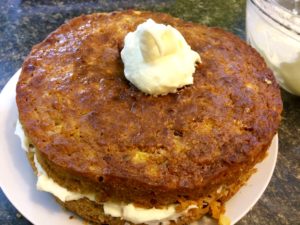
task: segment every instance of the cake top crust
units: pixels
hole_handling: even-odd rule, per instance
[[[282,106],[279,88],[272,73],[257,52],[237,37],[219,28],[211,28],[178,19],[162,13],[130,11],[102,13],[81,16],[68,21],[53,32],[42,42],[34,47],[24,63],[17,87],[17,102],[20,120],[27,136],[40,153],[52,163],[66,171],[104,185],[116,182],[129,190],[138,187],[155,191],[166,192],[172,190],[201,192],[217,182],[226,180],[225,174],[234,168],[244,169],[255,164],[259,155],[266,150],[278,128]],[[180,31],[192,49],[201,55],[202,64],[198,65],[194,74],[194,84],[180,89],[177,93],[156,97],[144,94],[125,79],[120,55],[125,35],[150,18],[158,23],[169,24]]]

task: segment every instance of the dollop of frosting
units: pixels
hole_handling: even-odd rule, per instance
[[[188,85],[193,84],[193,74],[195,71],[195,66],[197,62],[201,63],[200,55],[197,52],[193,51],[179,31],[169,25],[158,24],[151,19],[148,19],[147,21],[139,25],[135,31],[127,34],[124,41],[124,47],[121,52],[121,57],[123,61],[125,77],[139,89],[145,93],[150,94],[155,96],[159,95],[163,95],[176,92],[178,88]]]

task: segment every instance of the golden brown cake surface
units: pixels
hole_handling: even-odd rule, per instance
[[[218,28],[211,28],[183,21],[162,13],[125,11],[116,13],[99,13],[75,18],[60,27],[34,48],[23,64],[22,71],[17,87],[17,102],[20,119],[26,134],[32,143],[37,148],[41,163],[47,167],[47,171],[59,184],[70,180],[69,187],[75,189],[74,184],[92,191],[102,192],[102,198],[114,198],[119,200],[144,204],[167,204],[176,202],[179,198],[196,199],[209,193],[223,184],[231,184],[242,174],[248,172],[264,155],[278,127],[282,108],[280,92],[273,75],[257,52],[235,36]],[[146,95],[138,90],[125,79],[120,53],[125,35],[150,17],[158,23],[170,24],[180,31],[192,49],[201,55],[202,64],[198,66],[194,75],[194,84],[180,89],[178,93],[155,97]]]

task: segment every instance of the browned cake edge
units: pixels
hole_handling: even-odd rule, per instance
[[[40,152],[36,149],[37,158],[45,171],[47,172],[48,176],[52,178],[55,182],[71,191],[83,193],[96,193],[97,201],[101,202],[109,200],[118,201],[129,202],[133,202],[146,206],[161,206],[169,204],[173,204],[175,202],[152,202],[152,205],[149,205],[147,200],[144,202],[139,200],[138,203],[134,198],[135,196],[128,189],[128,192],[123,192],[122,195],[109,190],[103,189],[101,185],[96,185],[88,180],[78,176],[74,176],[70,173],[66,173],[55,165],[50,162],[40,154]],[[232,178],[225,180],[227,181],[221,185],[228,185],[235,184],[237,177],[241,177],[242,180],[246,180],[242,177],[247,176],[247,175],[257,163],[262,161],[266,157],[266,152],[270,144],[263,150],[265,151],[260,151],[260,153],[252,164],[247,164],[247,168],[246,166],[240,167],[236,166],[234,170],[242,172],[239,173],[231,171],[227,171],[223,176],[227,176]],[[202,197],[209,195],[219,189],[220,185],[218,186],[214,186],[206,192],[196,198],[186,198],[183,196],[178,196],[178,199],[191,200],[196,200]],[[120,186],[119,189],[123,189]],[[235,175],[240,174],[237,176]]]

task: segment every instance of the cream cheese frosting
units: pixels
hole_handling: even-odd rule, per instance
[[[246,19],[247,37],[248,41],[264,58],[268,66],[272,69],[277,80],[284,89],[296,95],[300,96],[300,34],[299,36],[300,29],[300,17],[290,13],[284,8],[271,1],[254,0],[253,2],[260,7],[257,8],[252,2],[247,5],[247,21]],[[268,14],[266,15],[258,8],[261,7]],[[271,81],[265,80],[268,85]],[[288,30],[285,26],[292,28]]]
[[[17,120],[16,125],[15,132],[15,136],[16,134],[19,138],[21,142],[21,145],[22,149],[26,151],[26,153],[29,149],[29,143],[27,138],[25,134],[22,126],[19,120]]]
[[[37,159],[36,154],[34,154],[34,160],[35,166],[37,170],[37,175],[38,177],[36,186],[38,190],[48,192],[52,194],[59,199],[64,202],[68,201],[77,200],[83,198],[87,198],[92,201],[95,201],[95,194],[82,194],[78,192],[69,191],[69,190],[61,186],[57,183],[51,178],[50,178],[39,163]]]
[[[105,214],[110,215],[113,217],[120,217],[135,224],[139,224],[144,223],[150,225],[162,224],[165,225],[169,224],[169,221],[177,221],[182,215],[186,214],[189,210],[195,208],[199,208],[195,205],[191,205],[182,212],[176,212],[176,206],[177,205],[173,204],[161,209],[153,208],[147,209],[134,206],[131,202],[130,204],[124,205],[117,203],[110,202],[103,205],[104,210]]]
[[[125,77],[139,89],[145,93],[157,96],[176,92],[178,88],[188,85],[193,84],[193,74],[195,71],[195,66],[196,62],[201,62],[200,56],[197,52],[193,51],[179,31],[169,25],[159,24],[155,23],[152,19],[148,19],[147,21],[139,25],[135,31],[127,34],[124,40],[124,47],[121,52],[121,57],[124,64],[124,71]]]
[[[164,225],[168,225],[170,221],[177,221],[177,219],[186,214],[190,209],[197,208],[197,205],[190,205],[188,208],[181,212],[176,212],[176,205],[174,204],[168,206],[164,208],[156,209],[158,208],[145,208],[137,207],[132,203],[127,204],[119,202],[113,202],[110,201],[106,202],[98,203],[103,205],[103,209],[105,214],[114,217],[119,217],[127,221],[137,224],[144,223],[150,225],[158,225],[161,223]],[[87,193],[83,194],[78,192],[70,191],[64,187],[55,182],[52,178],[48,176],[46,171],[42,167],[38,161],[35,153],[34,155],[34,163],[37,170],[37,182],[36,186],[38,190],[43,191],[50,193],[59,199],[64,202],[74,200],[78,200],[83,198],[87,198],[92,201],[96,201],[96,194],[92,193]],[[16,124],[16,128],[15,133],[20,139],[22,143],[22,147],[26,152],[30,151],[35,152],[35,148],[29,149],[29,144],[21,124],[20,124],[19,119]]]

